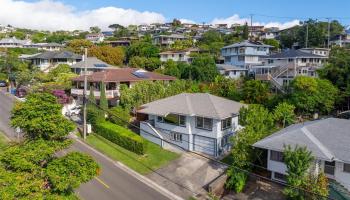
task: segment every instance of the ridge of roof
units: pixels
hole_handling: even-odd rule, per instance
[[[316,138],[307,128],[308,127],[303,126],[301,129],[301,130],[310,140],[312,142],[319,148],[319,150],[331,160],[334,159],[335,156]]]

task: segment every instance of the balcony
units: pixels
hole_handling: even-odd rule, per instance
[[[120,94],[119,90],[106,90],[106,95],[107,99],[110,99],[115,98],[120,96]],[[71,90],[71,94],[74,95],[79,96],[83,96],[84,92],[84,91],[85,90],[81,89],[72,88]],[[100,97],[101,92],[99,91],[94,91],[94,96],[96,97]],[[91,94],[90,93],[90,90],[87,90],[87,95]]]

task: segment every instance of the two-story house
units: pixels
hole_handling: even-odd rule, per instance
[[[165,47],[170,47],[175,41],[180,40],[184,40],[188,39],[187,37],[181,34],[173,34],[169,35],[159,35],[153,36],[152,41],[153,44],[158,46]]]
[[[329,118],[303,123],[295,124],[281,130],[257,142],[253,146],[267,151],[267,168],[271,173],[271,178],[282,181],[286,181],[287,168],[283,159],[283,153],[285,145],[289,145],[293,148],[297,145],[300,147],[305,147],[311,152],[315,159],[311,169],[324,172],[328,178],[335,180],[350,191],[350,122],[349,120],[333,118]]]
[[[286,51],[268,56],[263,59],[263,64],[259,66],[254,66],[252,69],[255,75],[255,79],[260,80],[270,81],[273,85],[282,90],[283,86],[286,85],[297,76],[304,76],[317,77],[316,71],[323,66],[328,57],[328,52],[323,49],[302,49],[296,50],[292,49]]]
[[[188,49],[176,51],[166,51],[159,53],[160,57],[160,60],[163,62],[165,62],[169,60],[172,60],[176,62],[182,62],[191,63],[192,61],[192,59],[191,54],[196,53],[200,53],[201,51],[200,49],[196,48],[190,48]]]
[[[54,68],[60,64],[66,64],[71,66],[72,65],[82,60],[82,56],[76,54],[69,51],[49,51],[45,52],[26,57],[25,59],[31,61],[33,65],[35,65],[39,67],[43,72],[49,72],[50,69]]]
[[[171,145],[185,150],[198,152],[215,157],[219,156],[229,151],[231,147],[230,138],[235,134],[238,127],[238,117],[240,108],[246,105],[230,100],[205,93],[184,93],[152,102],[141,106],[137,113],[137,117],[140,121],[140,134],[145,138],[153,142],[162,146]]]
[[[270,53],[270,48],[272,48],[272,46],[257,42],[252,42],[247,40],[227,46],[226,46],[221,49],[221,56],[224,57],[224,64],[238,66],[236,67],[241,67],[246,69],[250,69],[252,66],[261,65],[262,63],[262,58],[268,56]]]
[[[119,89],[122,84],[132,87],[136,83],[140,81],[162,81],[167,82],[172,81],[177,79],[174,77],[147,71],[142,69],[134,68],[107,68],[106,70],[91,73],[87,75],[88,86],[87,91],[87,95],[91,94],[90,93],[90,88],[92,87],[94,92],[94,96],[98,99],[100,98],[100,92],[102,88],[100,88],[102,81],[106,87],[104,89],[109,105],[113,106],[118,104],[120,95]],[[72,79],[73,86],[71,90],[71,95],[77,99],[79,104],[83,101],[84,87],[84,75],[82,75]]]

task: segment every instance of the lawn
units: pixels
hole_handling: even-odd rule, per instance
[[[0,133],[0,151],[6,147],[8,143],[8,141],[5,135],[1,132]]]
[[[148,174],[154,170],[158,169],[173,160],[179,157],[179,154],[174,153],[163,149],[159,146],[153,143],[147,141],[147,149],[145,155],[139,155],[125,149],[107,140],[102,137],[95,134],[90,134],[92,135],[88,136],[86,142],[101,152],[113,159],[119,161],[137,172],[144,175]]]

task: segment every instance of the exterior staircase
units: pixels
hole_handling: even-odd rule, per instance
[[[286,72],[292,67],[294,66],[293,64],[289,64],[284,66],[278,67],[278,69],[277,70],[270,74],[268,74],[268,78],[272,84],[277,90],[283,93],[287,93],[286,92],[282,84],[280,84],[277,80],[277,78]]]

